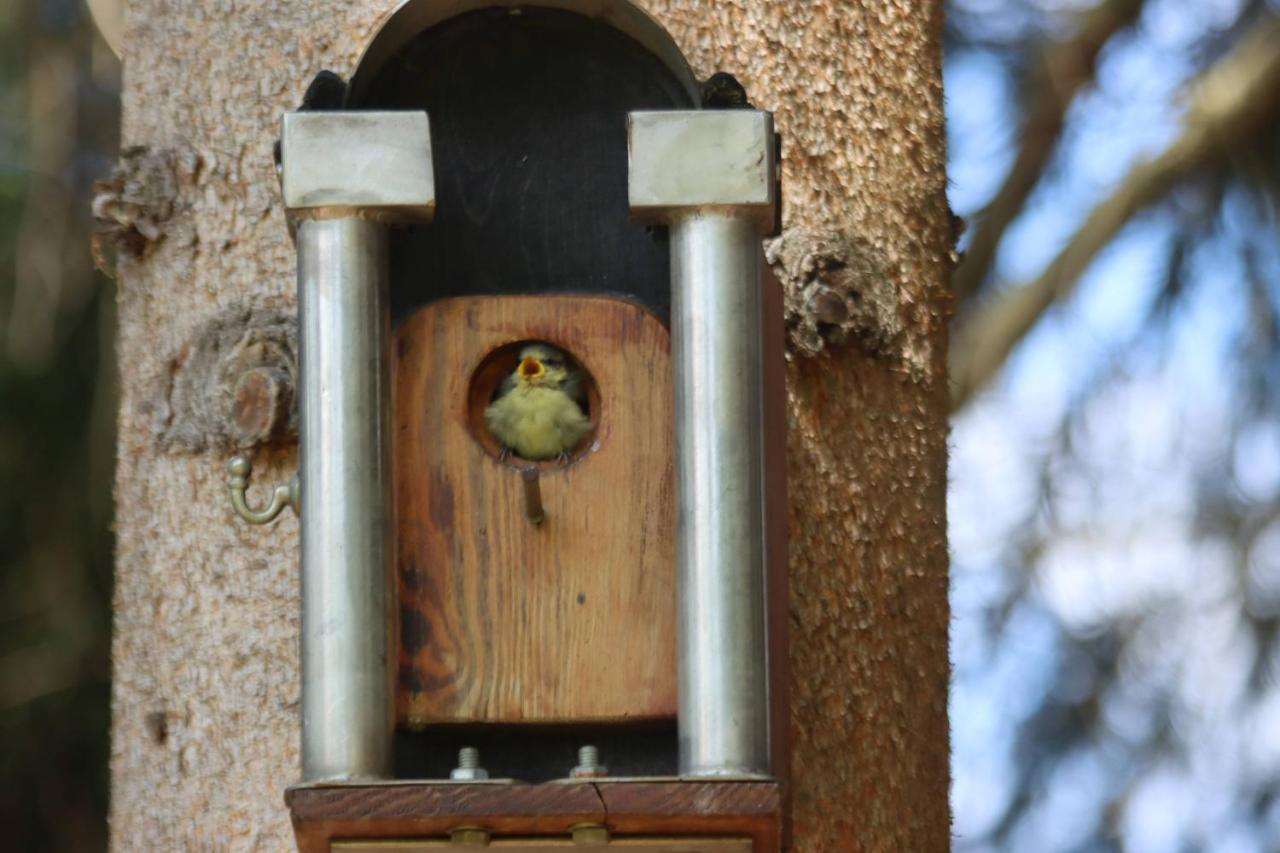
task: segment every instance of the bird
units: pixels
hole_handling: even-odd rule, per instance
[[[584,409],[586,402],[580,373],[560,350],[545,343],[530,343],[521,348],[516,369],[503,380],[485,412],[486,424],[490,432],[501,444],[503,460],[513,452],[524,459],[534,461],[558,458],[563,462],[568,461],[568,454],[593,427]]]

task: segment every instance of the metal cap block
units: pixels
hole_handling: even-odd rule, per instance
[[[284,114],[281,144],[282,182],[285,206],[291,216],[306,218],[330,212],[396,221],[425,221],[431,219],[436,205],[429,122],[426,112],[297,112]]]
[[[701,210],[710,210],[759,221],[764,231],[772,230],[777,189],[777,156],[772,115],[768,112],[749,110],[631,112],[628,117],[629,171],[629,199],[633,217],[642,221],[669,221],[673,217]]]

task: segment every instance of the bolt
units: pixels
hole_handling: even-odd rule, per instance
[[[478,749],[471,747],[463,747],[458,753],[458,766],[449,774],[452,781],[474,781],[487,780],[489,776],[488,772],[480,765],[480,755]]]
[[[571,778],[599,778],[607,775],[607,768],[600,765],[598,749],[591,745],[584,745],[578,749],[578,764],[571,772]]]

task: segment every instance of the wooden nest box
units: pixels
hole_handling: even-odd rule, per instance
[[[355,71],[331,119],[287,118],[282,142],[285,197],[298,233],[302,348],[304,782],[288,792],[300,850],[366,851],[615,849],[675,853],[775,853],[783,845],[786,771],[785,507],[780,306],[776,284],[763,281],[760,242],[777,224],[777,149],[770,115],[749,108],[732,78],[700,85],[662,27],[626,0],[547,0],[535,3],[410,0],[388,17]],[[590,430],[559,454],[524,459],[495,433],[485,412],[507,392],[532,343],[560,351]],[[386,307],[374,306],[341,343],[330,329],[355,322],[327,302],[360,287],[366,266],[385,278]],[[334,263],[315,223],[337,220],[373,250],[340,262],[329,286],[323,263]],[[334,641],[351,608],[343,595],[386,617],[379,637]],[[425,168],[420,191],[387,178],[377,193],[363,192],[364,172],[393,171],[399,157]],[[343,444],[348,421],[369,410],[388,412],[364,440],[378,446],[366,456]],[[394,712],[394,745],[383,746],[378,721],[377,671],[390,671],[385,719]],[[330,504],[352,507],[384,537],[352,533]],[[378,130],[417,115],[430,138]],[[368,592],[383,559],[394,579],[385,598]],[[303,161],[329,145],[337,158],[309,174]],[[320,453],[333,446],[334,474],[321,485]],[[355,186],[306,194],[306,180]],[[343,148],[348,142],[388,151],[375,158]],[[343,684],[326,665],[361,673]],[[345,553],[347,541],[360,543],[368,559]],[[386,341],[374,326],[385,309]]]

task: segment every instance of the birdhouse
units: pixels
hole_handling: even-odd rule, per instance
[[[689,853],[778,851],[784,841],[786,754],[785,525],[780,304],[764,281],[760,242],[777,224],[777,143],[770,114],[752,109],[730,76],[699,83],[667,32],[627,0],[409,0],[386,19],[349,79],[318,77],[301,110],[284,116],[279,150],[283,195],[297,243],[300,331],[303,781],[287,793],[300,851],[621,849]],[[241,508],[247,468],[231,477]]]

